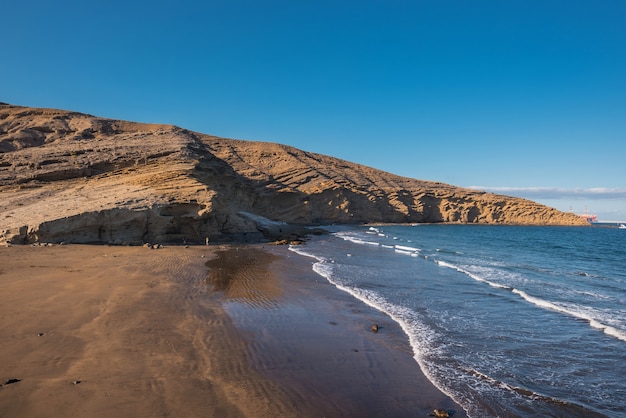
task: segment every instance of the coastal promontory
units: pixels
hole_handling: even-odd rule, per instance
[[[176,126],[139,123],[101,118],[77,112],[1,104],[0,112],[0,244],[22,244],[44,242],[137,244],[147,242],[247,241],[293,237],[305,233],[306,227],[331,224],[390,223],[457,223],[545,225],[587,225],[582,218],[528,200],[457,187],[442,183],[402,177],[369,167],[275,143],[226,139],[190,131]]]

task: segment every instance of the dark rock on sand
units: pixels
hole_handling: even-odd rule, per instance
[[[21,380],[22,379],[12,378],[7,380],[6,380],[4,384],[5,386],[8,385],[20,382]]]

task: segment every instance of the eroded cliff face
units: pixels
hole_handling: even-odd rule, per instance
[[[303,233],[302,226],[335,223],[388,222],[393,223],[444,222],[506,224],[587,225],[579,217],[526,200],[460,188],[445,184],[406,178],[345,161],[277,144],[224,139],[192,132],[174,126],[144,124],[99,118],[75,112],[0,105],[0,243],[63,242],[85,243],[92,242],[132,243],[153,242],[203,242],[207,240],[256,240],[264,238],[287,238]]]

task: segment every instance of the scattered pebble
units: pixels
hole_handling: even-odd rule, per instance
[[[75,385],[79,384],[82,382],[79,380],[74,380],[72,383]]]
[[[16,383],[21,381],[21,379],[13,378],[12,378],[5,381],[4,385],[8,385]]]
[[[379,329],[379,326],[377,324],[373,324],[371,328],[372,332],[377,333]]]
[[[40,332],[36,334],[38,335],[36,336],[41,337],[45,335],[45,333],[41,332]]]

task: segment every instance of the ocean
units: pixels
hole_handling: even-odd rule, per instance
[[[401,325],[412,347],[415,359],[430,380],[462,406],[471,417],[519,417],[536,416],[559,417],[626,417],[626,230],[614,228],[454,225],[423,225],[331,227],[332,233],[291,248],[295,252],[314,258],[313,270],[342,290],[384,312]]]

